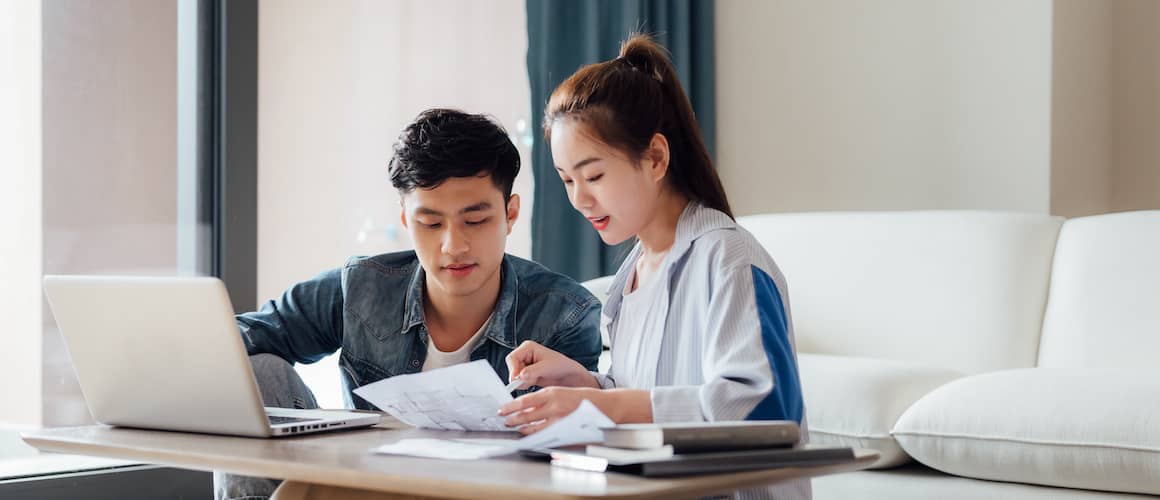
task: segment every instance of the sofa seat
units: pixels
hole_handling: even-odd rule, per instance
[[[809,424],[809,436],[812,444],[858,447],[878,450],[882,456],[873,466],[877,468],[900,465],[910,460],[890,432],[898,418],[916,401],[939,386],[963,376],[961,372],[918,363],[859,357],[815,354],[799,354],[798,361]]]
[[[889,499],[894,500],[985,500],[1008,499],[1033,500],[1141,500],[1154,497],[1144,495],[1052,487],[964,478],[945,474],[916,463],[912,462],[901,467],[885,470],[863,471],[817,477],[812,480],[814,499],[871,500]]]

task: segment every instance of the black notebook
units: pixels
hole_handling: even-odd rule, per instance
[[[784,448],[722,452],[677,454],[667,458],[637,461],[620,461],[586,455],[580,452],[549,449],[527,450],[520,453],[531,457],[550,458],[551,465],[598,472],[618,472],[652,477],[680,476],[745,471],[776,468],[829,465],[855,461],[854,449],[847,447],[806,447],[801,448]]]

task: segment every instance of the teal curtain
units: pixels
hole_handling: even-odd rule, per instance
[[[528,49],[527,58],[531,95],[534,139],[531,165],[534,177],[534,199],[532,217],[532,258],[550,268],[578,280],[583,280],[614,273],[628,251],[625,245],[610,247],[604,244],[590,224],[571,207],[554,167],[549,149],[540,130],[547,99],[556,86],[582,66],[617,57],[621,42],[634,32],[650,33],[671,52],[675,67],[693,106],[710,154],[714,153],[715,108],[714,103],[714,10],[713,0],[527,0]]]

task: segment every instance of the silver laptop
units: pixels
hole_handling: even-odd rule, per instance
[[[379,414],[342,411],[264,408],[224,284],[213,277],[156,277],[50,276],[44,277],[44,285],[52,310],[69,351],[90,412],[98,422],[120,426],[258,437],[284,436],[374,425],[380,421]]]

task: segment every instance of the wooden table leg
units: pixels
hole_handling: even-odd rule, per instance
[[[436,497],[424,497],[408,495],[403,495],[333,486],[313,484],[293,481],[284,481],[275,491],[269,500],[429,500]]]

